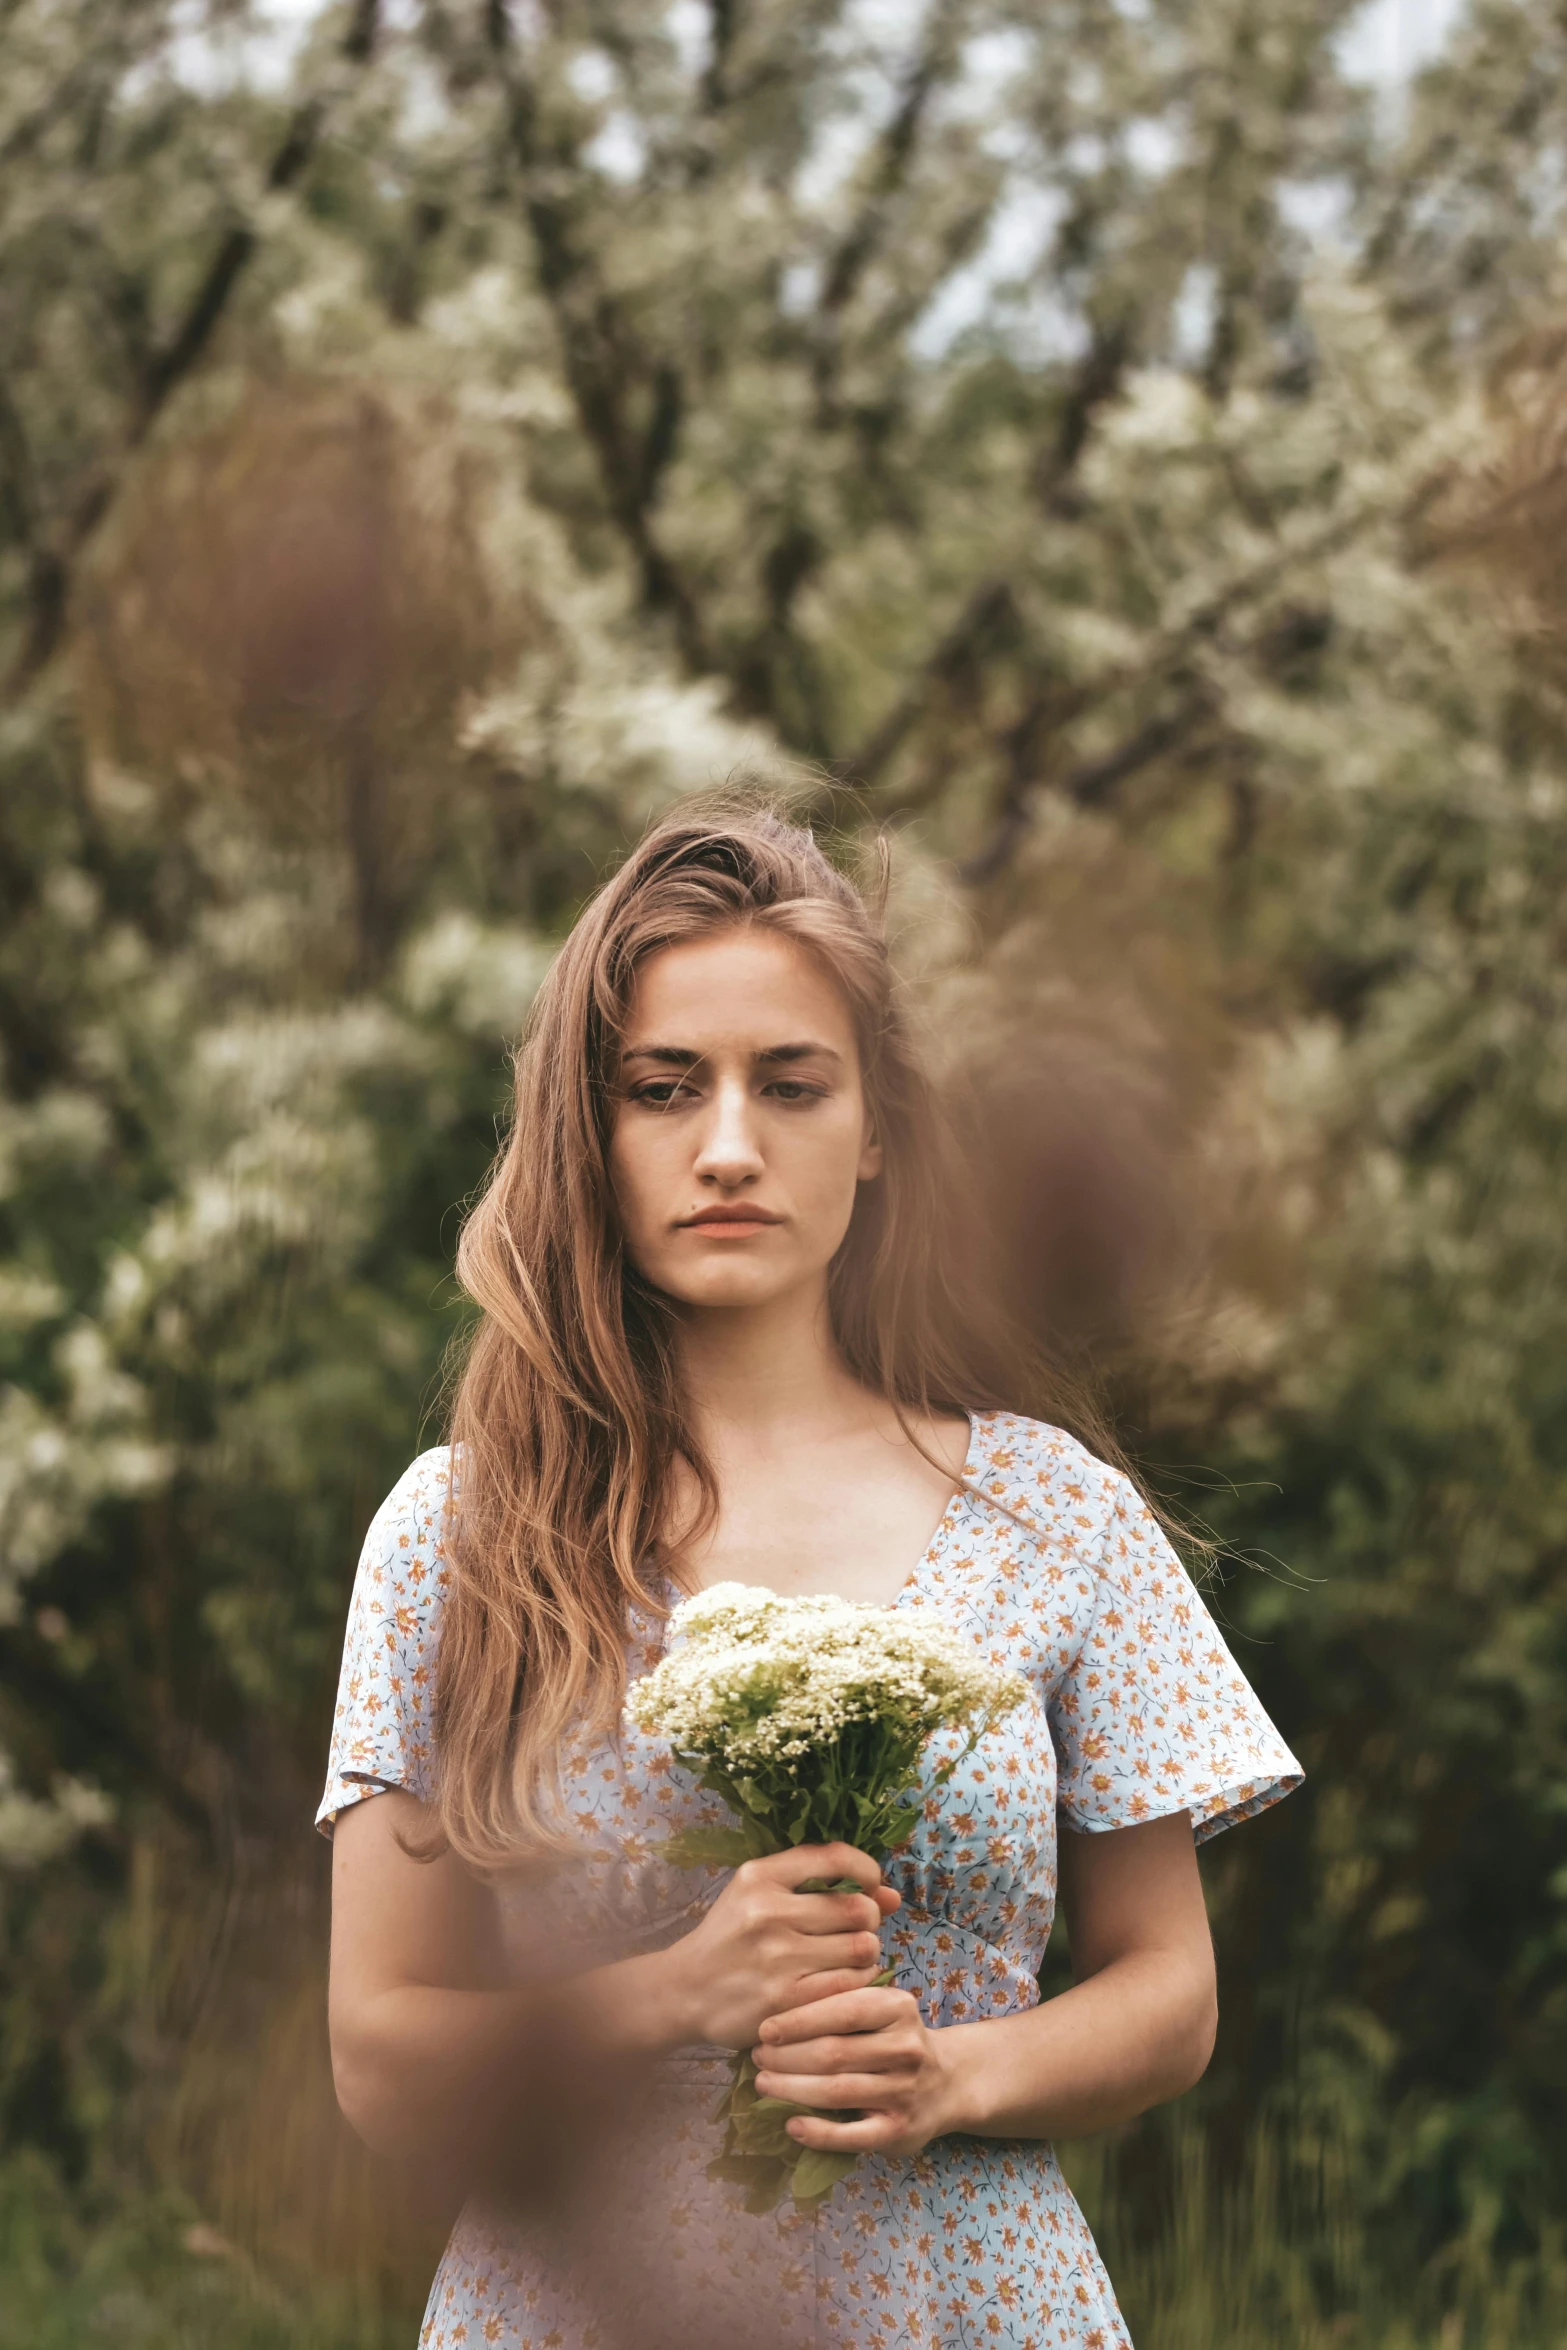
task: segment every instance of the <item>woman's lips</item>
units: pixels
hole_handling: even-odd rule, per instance
[[[747,1209],[714,1209],[685,1220],[681,1228],[716,1236],[743,1236],[780,1223],[782,1219],[765,1210]]]

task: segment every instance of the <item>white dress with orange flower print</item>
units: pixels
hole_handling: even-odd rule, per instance
[[[1185,1809],[1200,1841],[1269,1805],[1299,1782],[1300,1770],[1229,1655],[1202,1600],[1133,1486],[1060,1431],[1009,1413],[974,1418],[962,1487],[894,1605],[936,1610],[993,1661],[1025,1672],[1038,1702],[1007,1717],[925,1805],[921,1827],[885,1870],[904,1902],[883,1933],[885,1955],[934,2027],[1031,2007],[1055,1909],[1058,1817],[1077,1833],[1097,1833]],[[668,2059],[639,2127],[598,2152],[588,2218],[471,2205],[458,2222],[430,2292],[420,2350],[731,2350],[1128,2350],[1129,2338],[1091,2235],[1047,2143],[948,2136],[912,2158],[867,2156],[814,2213],[745,2214],[735,2188],[707,2180],[726,2052],[695,2048]],[[687,1931],[724,1876],[671,1869],[657,1847],[674,1828],[726,1816],[654,1740],[628,1726],[618,1741],[584,1737],[562,1758],[562,1784],[582,1854],[541,1907],[537,1877],[499,1891],[504,1934],[521,1976],[547,1942],[556,1969],[659,1946]],[[352,1601],[321,1823],[382,1788],[431,1793],[433,1666],[448,1571],[442,1551],[448,1455],[428,1452],[400,1480],[368,1532]],[[638,1676],[659,1654],[660,1626],[634,1626],[628,1670]],[[931,1774],[954,1744],[944,1733],[927,1750]]]

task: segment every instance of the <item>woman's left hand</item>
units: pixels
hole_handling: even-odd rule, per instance
[[[853,2109],[857,2117],[838,2122],[807,2115],[790,2119],[787,2131],[802,2146],[833,2152],[912,2154],[955,2125],[950,2064],[941,2047],[946,2035],[928,2028],[912,1993],[887,1986],[855,1990],[812,2001],[765,2019],[752,2054],[760,2093],[816,2107]]]

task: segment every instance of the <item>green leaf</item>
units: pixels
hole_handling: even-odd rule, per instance
[[[789,2120],[812,2109],[792,2101],[771,2096],[761,2097],[749,2085],[743,2098],[738,2094],[731,2100],[729,2122],[734,2148],[747,2153],[782,2156],[793,2152],[795,2142],[788,2136],[786,2126]]]
[[[745,1857],[750,1858],[766,1857],[782,1848],[779,1839],[770,1824],[752,1815],[747,1815],[739,1832],[744,1839],[748,1847]]]
[[[790,2185],[791,2196],[798,2207],[809,2207],[823,2200],[835,2185],[853,2170],[858,2158],[855,2154],[806,2148],[794,2165]]]
[[[734,1867],[756,1855],[745,1829],[714,1826],[689,1827],[660,1842],[655,1848],[660,1857],[679,1867],[690,1868],[715,1866]]]
[[[763,2177],[771,2175],[778,2167],[775,2158],[727,2153],[714,2158],[704,2167],[709,2178],[752,2187]]]
[[[747,2188],[744,2204],[745,2211],[759,2215],[775,2209],[789,2183],[789,2166],[775,2158],[760,2158],[725,2154],[706,2164],[706,2176],[710,2179],[738,2185]]]
[[[797,2150],[797,2142],[789,2136],[782,2119],[777,2117],[758,2117],[753,2111],[734,2125],[734,2144],[731,2150],[749,2156],[783,2160],[791,2157]]]

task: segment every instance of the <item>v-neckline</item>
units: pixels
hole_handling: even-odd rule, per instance
[[[982,1424],[992,1415],[975,1410],[967,1415],[969,1432],[967,1446],[957,1474],[959,1480],[929,1540],[893,1597],[885,1602],[868,1601],[848,1603],[866,1606],[880,1613],[895,1613],[918,1588],[933,1558],[944,1545],[960,1513],[970,1500],[980,1452]],[[670,1610],[685,1599],[699,1595],[685,1591],[666,1573],[660,1576]],[[774,1594],[779,1597],[835,1597],[839,1594],[820,1593]],[[772,1586],[758,1584],[745,1587],[771,1591]]]
[[[891,1600],[851,1602],[884,1613],[895,1612],[918,1588],[930,1563],[944,1544],[969,1499],[980,1448],[982,1422],[987,1415],[972,1411],[968,1416],[968,1442],[957,1474],[959,1480],[930,1538]],[[695,1594],[684,1592],[667,1574],[662,1579],[672,1605]],[[774,1595],[782,1598],[805,1597],[838,1597],[834,1593],[815,1592]],[[771,1591],[773,1586],[757,1584],[745,1588]]]
[[[944,1510],[942,1516],[925,1547],[892,1599],[881,1603],[863,1603],[877,1607],[880,1612],[894,1612],[917,1587],[934,1556],[943,1545],[960,1512],[968,1503],[979,1444],[981,1414],[972,1411],[968,1416],[968,1442],[958,1472],[959,1481]]]

